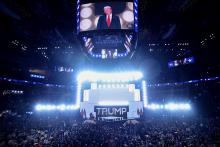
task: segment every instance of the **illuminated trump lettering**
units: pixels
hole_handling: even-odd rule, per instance
[[[112,108],[112,111],[109,107],[108,109],[108,114],[110,115],[114,115],[114,112]]]
[[[104,116],[110,116],[125,115],[128,111],[129,110],[125,107],[97,107],[96,106],[95,111],[97,114],[97,115],[101,116],[99,115]]]
[[[108,108],[102,108],[102,115],[107,115],[107,111],[108,113],[107,109]]]
[[[98,116],[99,114],[100,116],[101,110],[103,108],[96,108]]]
[[[122,114],[122,110],[121,109],[123,108],[120,108],[116,109],[118,108],[113,108],[115,113],[115,115],[119,113],[121,116]]]
[[[127,112],[127,109],[126,108],[122,108],[121,112],[122,110],[121,114],[122,112],[122,115]]]

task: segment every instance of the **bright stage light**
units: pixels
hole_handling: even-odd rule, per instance
[[[36,105],[35,108],[37,111],[41,111],[43,109],[42,105]]]
[[[151,104],[146,107],[153,110],[160,109],[160,105],[152,103],[153,104]]]
[[[49,104],[45,105],[39,104],[35,106],[35,110],[40,111],[47,111],[58,110],[58,111],[73,110],[77,109],[79,108],[75,105],[67,105],[63,104],[59,105],[51,105]]]
[[[166,108],[164,109],[171,110],[188,110],[192,107],[190,105],[186,103],[187,104],[182,103],[178,104],[174,103],[169,103],[164,106]]]
[[[126,82],[138,80],[142,78],[143,76],[144,75],[140,72],[128,72],[112,73],[101,73],[89,71],[86,71],[82,72],[78,75],[77,80],[79,82],[89,81],[90,82],[95,82],[100,81],[105,82],[109,82],[109,83],[117,81],[124,82]]]
[[[102,101],[98,102],[99,105],[108,106],[116,106],[129,105],[129,102],[127,101]]]
[[[170,103],[162,105],[161,103],[161,105],[152,103],[152,104],[147,105],[147,108],[150,109],[155,110],[162,109],[174,111],[179,110],[189,110],[191,109],[191,105],[187,103]]]
[[[66,110],[66,106],[63,104],[59,105],[55,108],[57,109],[60,110],[64,111],[62,110]]]

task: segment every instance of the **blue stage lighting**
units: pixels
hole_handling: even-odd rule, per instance
[[[73,110],[77,109],[80,108],[75,105],[67,105],[63,104],[57,105],[46,104],[46,105],[39,104],[35,106],[35,110],[38,111],[53,111],[57,110],[58,111]]]
[[[188,103],[173,103],[163,104],[165,105],[161,104],[157,104],[151,103],[153,104],[148,104],[147,107],[149,109],[156,110],[160,109],[173,111],[182,110],[189,110],[191,109],[191,105]]]

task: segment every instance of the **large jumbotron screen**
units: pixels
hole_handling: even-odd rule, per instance
[[[79,24],[80,28],[79,30],[80,32],[85,31],[97,30],[114,29],[134,29],[134,7],[133,2],[98,2],[96,3],[91,3],[81,4],[80,7],[80,20],[79,18],[80,23]]]

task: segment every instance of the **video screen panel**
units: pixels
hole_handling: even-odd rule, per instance
[[[89,3],[80,5],[80,20],[79,27],[80,32],[86,31],[97,30],[119,29],[126,29],[130,30],[134,29],[134,9],[133,2],[99,2],[95,3]]]

